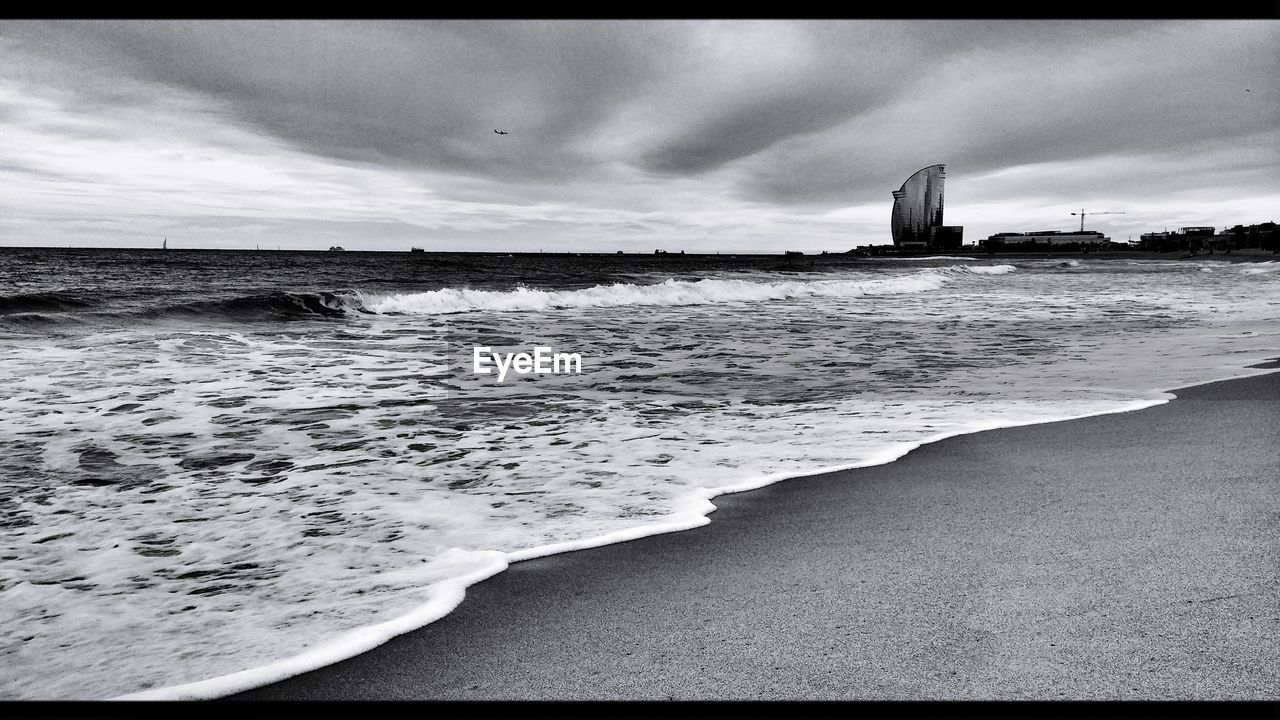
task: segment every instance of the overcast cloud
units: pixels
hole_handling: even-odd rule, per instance
[[[1000,231],[1078,228],[1072,209],[1126,212],[1089,218],[1087,225],[1119,240],[1165,226],[1250,224],[1280,218],[1280,22],[1272,21],[346,21],[0,22],[0,244],[156,246],[166,236],[172,247],[289,247],[405,250],[411,245],[443,250],[832,250],[889,242],[890,191],[925,164],[948,163],[946,223],[964,225],[967,243]]]

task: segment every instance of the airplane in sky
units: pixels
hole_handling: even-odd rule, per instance
[[[495,129],[494,130],[495,133],[501,135],[505,135],[509,134],[508,132],[502,131]]]

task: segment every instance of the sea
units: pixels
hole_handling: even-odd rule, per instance
[[[469,585],[525,559],[714,523],[714,497],[824,471],[890,462],[926,442],[980,430],[1133,410],[1169,401],[1175,388],[1267,371],[1249,367],[1280,356],[1280,258],[1073,255],[901,257],[716,255],[477,254],[0,248],[0,699],[198,698],[220,696],[343,659],[448,614]],[[513,354],[541,347],[581,357],[578,373],[476,373],[476,347]]]

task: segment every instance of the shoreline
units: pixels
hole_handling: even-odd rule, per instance
[[[1229,262],[1280,261],[1280,253],[1260,248],[1242,248],[1228,252],[1201,252],[1191,256],[1182,251],[1159,251],[1134,249],[1081,251],[1053,250],[1036,251],[1014,250],[989,253],[975,249],[928,253],[895,253],[872,255],[859,255],[851,251],[808,251],[799,256],[787,256],[781,252],[733,251],[652,254],[648,252],[619,252],[577,251],[537,252],[442,250],[411,252],[407,249],[383,250],[344,250],[345,255],[410,255],[421,258],[438,256],[491,257],[542,257],[661,258],[663,262],[677,262],[682,259],[725,259],[804,260],[825,259],[830,262],[860,260],[955,258],[971,260],[993,260],[1002,258],[1025,260],[1031,259],[1148,260],[1223,260]],[[175,254],[185,253],[306,254],[327,254],[334,251],[323,248],[304,248],[268,249],[237,247],[199,247],[162,249],[148,245],[112,246],[0,245],[0,251],[70,251],[74,252],[123,251]]]
[[[578,565],[577,557],[620,548],[634,548],[640,543],[664,543],[663,538],[679,538],[675,543],[685,547],[694,541],[687,539],[699,533],[714,532],[724,515],[717,515],[716,523],[708,525],[710,519],[703,516],[701,522],[684,531],[665,529],[648,532],[618,544],[619,540],[608,541],[614,544],[592,544],[588,553],[559,551],[555,554],[527,552],[525,558],[493,576],[488,581],[471,586],[467,601],[436,621],[418,628],[365,652],[333,664],[327,664],[307,673],[232,695],[228,699],[346,699],[356,697],[371,699],[477,699],[481,698],[504,699],[535,697],[562,698],[579,698],[578,694],[569,694],[527,695],[511,687],[496,694],[492,686],[487,691],[469,687],[438,686],[434,692],[425,688],[419,679],[410,683],[420,694],[405,695],[405,687],[381,685],[377,690],[363,684],[339,690],[335,680],[349,683],[355,668],[375,666],[384,668],[388,657],[412,660],[404,656],[406,644],[417,647],[409,654],[431,656],[439,643],[429,639],[440,634],[445,625],[446,642],[450,643],[446,656],[456,661],[457,652],[463,652],[467,644],[464,637],[459,637],[453,627],[475,621],[471,619],[475,613],[484,614],[485,609],[478,606],[477,596],[503,592],[497,585],[510,585],[519,579],[513,577],[504,582],[505,578],[524,568],[543,568],[547,563],[574,566]],[[757,496],[779,491],[773,489],[819,482],[831,483],[833,478],[862,474],[878,469],[891,475],[895,472],[884,468],[898,468],[911,457],[924,453],[936,454],[939,445],[965,438],[979,438],[994,433],[1004,433],[1058,426],[1064,423],[1086,423],[1099,419],[1136,416],[1171,405],[1165,400],[1153,402],[1139,411],[1118,411],[1078,418],[987,430],[972,431],[928,443],[913,450],[906,456],[886,463],[843,470],[827,471],[789,478],[790,482],[771,481],[749,493],[745,487],[727,492],[721,488],[717,504],[722,511],[733,506],[738,513],[742,504],[759,504],[765,501]],[[1267,371],[1280,366],[1275,360],[1250,366],[1241,370],[1256,370],[1250,375],[1210,381],[1185,388],[1176,388],[1180,400],[1183,393],[1196,393],[1196,389],[1219,384],[1245,382],[1271,376]],[[507,601],[518,605],[501,611],[487,605],[488,612],[498,616],[486,618],[483,625],[503,625],[505,613],[521,610],[519,600],[507,595]],[[608,561],[591,571],[593,578],[611,575],[606,569],[613,561]],[[620,552],[624,557],[644,551],[637,549]],[[615,697],[607,694],[583,696],[598,699]],[[741,698],[733,694],[721,696],[715,694],[706,697],[725,698]],[[621,697],[649,697],[643,694],[630,695],[624,693]],[[889,697],[871,693],[868,698]],[[802,695],[787,697],[808,698]],[[160,691],[147,691],[148,695]]]

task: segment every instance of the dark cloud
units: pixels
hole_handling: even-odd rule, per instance
[[[642,154],[638,161],[638,166],[647,171],[680,176],[694,175],[716,169],[732,161],[751,156],[774,145],[785,137],[826,129],[857,112],[856,105],[819,94],[790,93],[753,99],[742,107],[728,108],[709,118],[697,120],[676,137],[665,140],[661,145]],[[857,105],[866,106],[875,101],[872,95],[860,100]]]
[[[194,21],[61,23],[23,28],[51,53],[107,64],[111,71],[206,95],[237,117],[307,151],[340,159],[423,168],[514,180],[566,177],[593,162],[574,151],[572,144],[663,65],[663,50],[682,32],[678,26],[582,23],[418,22],[250,22]],[[495,136],[494,128],[509,130],[510,136]]]
[[[795,138],[826,130],[892,103],[911,100],[946,61],[984,47],[1009,48],[1014,63],[1019,49],[1034,48],[1045,42],[1060,43],[1129,36],[1144,27],[1133,23],[1071,23],[1053,30],[1041,24],[1017,23],[996,25],[982,22],[809,22],[789,23],[788,51],[798,58],[796,67],[773,75],[764,70],[737,94],[724,97],[722,105],[691,119],[640,155],[638,165],[648,171],[677,175],[691,175],[714,170]],[[926,109],[939,119],[948,113],[946,107],[937,106]],[[874,142],[883,143],[894,128],[882,128]],[[785,190],[767,197],[783,201],[789,194]],[[805,195],[802,185],[789,195]],[[705,89],[715,96],[715,87]]]
[[[1267,50],[1276,40],[1276,28],[1147,26],[1135,33],[1113,37],[1109,43],[1014,43],[956,56],[916,78],[928,97],[905,99],[899,105],[882,107],[876,117],[835,129],[839,136],[789,144],[784,151],[763,154],[743,169],[741,196],[781,203],[849,204],[879,199],[916,168],[936,162],[949,162],[951,172],[980,173],[1018,165],[1086,160],[1102,156],[1157,153],[1192,156],[1210,146],[1239,145],[1241,162],[1257,150],[1274,163],[1278,151],[1249,144],[1248,137],[1280,127],[1274,77],[1280,76],[1280,56]],[[1256,103],[1241,91],[1248,78],[1271,89],[1270,103]],[[1038,185],[1053,186],[1054,177],[1038,178]]]

